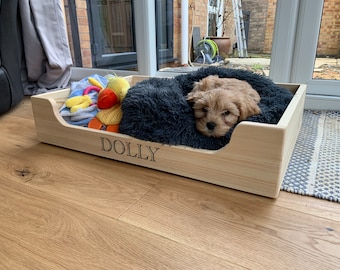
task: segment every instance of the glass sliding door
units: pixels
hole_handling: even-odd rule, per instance
[[[156,44],[158,55],[158,68],[160,65],[175,61],[173,58],[173,39],[174,41],[173,35],[174,31],[173,18],[173,0],[156,0]]]
[[[157,18],[156,25],[165,20],[170,21],[172,12],[173,16],[173,32],[171,37],[164,27],[159,34],[159,27],[157,33],[157,42],[162,38],[168,38],[167,43],[172,45],[172,61],[162,62],[158,58],[158,71],[179,73],[182,72],[189,72],[198,68],[205,64],[210,64],[211,61],[205,62],[202,57],[202,51],[210,55],[204,59],[211,59],[214,64],[222,63],[225,59],[225,67],[234,67],[248,69],[254,69],[258,73],[268,76],[274,26],[276,4],[276,0],[261,1],[254,4],[255,0],[243,0],[242,3],[243,17],[242,17],[245,30],[245,37],[248,47],[248,52],[251,57],[247,59],[240,59],[237,50],[238,41],[235,31],[235,3],[230,0],[218,0],[182,1],[174,0],[172,7],[164,0],[156,0],[160,7],[156,10],[162,10],[163,14],[167,4],[167,18],[163,17]],[[214,45],[202,43],[206,37],[212,40],[216,43],[217,47]],[[188,57],[185,56],[188,51]]]
[[[335,41],[339,45],[340,40],[339,33],[339,21],[337,24],[335,20],[339,20],[339,14],[333,12],[338,6],[334,0],[299,0],[299,7],[298,26],[296,32],[294,59],[292,67],[292,71],[291,82],[307,83],[307,91],[306,108],[327,109],[340,110],[340,81],[333,77],[330,68],[320,79],[317,73],[319,70],[314,68],[323,68],[331,66],[325,62],[330,61],[330,57],[323,57],[325,63],[318,66],[317,63],[323,62],[318,56],[322,43],[326,42],[330,44]],[[338,48],[334,48],[331,52],[328,47],[328,51],[333,54],[333,64],[336,64],[336,56]],[[327,28],[321,26],[326,23],[330,23]],[[336,65],[332,69],[337,71]]]
[[[92,1],[88,0],[88,11],[90,31],[92,56],[93,63],[95,67],[101,68],[132,69],[136,69],[136,54],[134,32],[133,4],[131,0],[102,0]]]
[[[315,61],[313,76],[313,80],[319,79],[322,80],[340,80],[340,12],[340,7],[339,2],[336,2],[336,0],[324,0],[322,12],[321,22],[318,40],[318,44]]]
[[[152,16],[154,22],[146,33],[140,37],[143,39],[148,39],[152,32],[156,31],[157,37],[157,47],[153,52],[159,60],[159,65],[174,62],[173,54],[174,28],[173,0],[154,0],[148,4],[148,18],[141,18],[144,16],[143,11],[149,1],[139,0],[141,1],[127,0],[87,0],[87,11],[92,61],[92,65],[94,68],[138,71],[137,58],[137,35],[145,30],[145,23],[142,22]],[[136,28],[141,27],[140,32],[136,34]],[[144,53],[142,48],[139,52]],[[141,44],[144,40],[139,40]],[[86,18],[77,18],[82,20]],[[152,31],[148,31],[153,27]]]
[[[329,109],[340,110],[340,81],[332,79],[320,79],[315,76],[315,65],[321,61],[318,58],[318,47],[320,47],[321,35],[320,29],[323,16],[332,17],[332,13],[328,10],[324,9],[324,3],[328,2],[333,4],[333,8],[337,7],[336,0],[278,0],[272,51],[273,49],[270,73],[270,77],[275,81],[289,83],[301,83],[307,85],[307,94],[305,108],[314,109]],[[328,36],[328,40],[336,37]],[[337,25],[335,22],[332,27]],[[334,18],[338,17],[337,13]]]

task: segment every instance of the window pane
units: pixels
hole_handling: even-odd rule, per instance
[[[167,35],[167,38],[173,40],[173,58],[164,62],[159,66],[161,71],[185,72],[190,71],[194,68],[212,64],[219,64],[227,67],[236,68],[249,69],[265,75],[269,75],[270,58],[272,45],[276,7],[276,0],[242,0],[242,6],[245,44],[249,58],[240,58],[238,51],[240,45],[235,28],[235,20],[234,16],[236,9],[231,0],[199,0],[189,2],[188,9],[189,20],[188,25],[189,54],[187,65],[189,66],[187,70],[183,67],[181,49],[182,49],[181,16],[182,9],[181,1],[174,1],[171,10],[173,14],[173,36]],[[217,49],[214,45],[206,44],[205,38],[210,38],[216,43]],[[169,5],[167,8],[167,16],[170,16],[169,9]],[[160,2],[168,2],[166,1],[157,1]]]
[[[340,5],[333,0],[324,0],[323,13],[322,12],[321,29],[320,27],[318,46],[316,54],[315,67],[313,75],[313,79],[325,79],[340,80],[340,62],[338,59],[340,56]]]
[[[158,46],[156,46],[160,49],[167,49],[168,47],[167,25],[167,11],[166,0],[158,0],[156,6],[157,10],[156,17],[157,15],[158,39]]]
[[[104,53],[110,54],[113,53],[131,52],[134,51],[133,44],[132,12],[132,5],[131,0],[97,0],[100,20],[100,28],[103,33],[104,45]]]
[[[174,52],[173,48],[174,34],[174,9],[173,0],[156,0],[156,33],[157,51],[158,49],[157,55],[158,67],[173,63],[175,61],[173,57]]]

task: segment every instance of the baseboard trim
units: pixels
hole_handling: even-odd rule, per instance
[[[307,94],[306,96],[305,105],[305,109],[325,110],[340,110],[340,96],[331,96],[315,95]]]

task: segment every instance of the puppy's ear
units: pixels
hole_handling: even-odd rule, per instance
[[[198,91],[193,91],[189,93],[188,93],[186,97],[186,100],[191,102],[195,102],[203,96],[203,93]]]
[[[202,89],[202,83],[200,82],[194,82],[193,86],[193,90],[192,88],[191,92],[188,93],[187,97],[194,95],[194,93],[196,93],[202,90],[201,87]],[[187,100],[189,100],[188,97]]]
[[[201,83],[196,81],[195,81],[193,85],[194,86],[193,89],[199,88]]]
[[[257,91],[254,89],[249,85],[248,85],[247,89],[247,93],[251,99],[252,98],[255,101],[253,102],[259,103],[261,98]]]
[[[254,101],[254,99],[250,97],[244,97],[246,98],[239,99],[235,102],[240,112],[239,120],[245,120],[251,116],[256,115],[261,113],[261,110],[256,101]]]

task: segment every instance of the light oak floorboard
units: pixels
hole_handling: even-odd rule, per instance
[[[286,192],[280,192],[278,201],[276,199],[276,205],[282,207],[292,210],[296,211],[313,216],[320,217],[338,222],[340,225],[340,204],[333,202],[333,203],[326,200],[317,199],[313,197],[299,195]]]
[[[340,226],[339,222],[279,206],[277,201],[270,199],[226,189],[204,183],[193,183],[188,180],[178,179],[174,181],[162,181],[132,207],[120,217],[120,220],[157,233],[165,237],[219,257],[224,258],[250,269],[336,269],[340,262]]]
[[[117,217],[138,200],[160,180],[152,171],[144,168],[137,168],[134,166],[85,154],[48,145],[43,144],[39,144],[9,159],[4,155],[0,155],[1,162],[0,168],[5,166],[2,176],[17,182],[58,197],[109,216],[113,217]]]
[[[171,240],[134,226],[72,204],[55,197],[1,177],[0,182],[0,258],[6,258],[0,261],[0,269],[10,269],[14,266],[18,269],[130,269],[241,269],[237,264],[233,264],[224,259],[219,258],[177,243]]]

